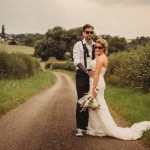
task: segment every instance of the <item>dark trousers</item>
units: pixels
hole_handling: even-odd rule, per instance
[[[76,73],[76,87],[78,99],[79,99],[84,96],[84,94],[88,92],[89,90],[89,76],[87,74],[80,70],[77,70]],[[85,131],[88,124],[88,117],[89,117],[88,113],[88,109],[84,111],[80,112],[82,108],[81,108],[79,104],[77,102],[76,113],[76,124],[77,128],[84,129]]]

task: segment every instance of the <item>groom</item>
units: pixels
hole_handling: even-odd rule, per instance
[[[92,25],[88,24],[87,24],[83,26],[83,33],[82,31],[83,36],[83,40],[79,41],[74,45],[73,52],[74,63],[76,67],[76,87],[78,99],[79,99],[84,96],[84,94],[88,92],[89,90],[89,76],[93,75],[92,74],[92,72],[90,70],[90,63],[92,59],[94,59],[95,56],[94,47],[95,44],[92,39],[93,37],[94,32],[94,28]],[[83,136],[83,132],[87,130],[86,129],[88,124],[88,110],[80,112],[81,110],[81,108],[79,104],[77,102],[76,113],[76,136]]]

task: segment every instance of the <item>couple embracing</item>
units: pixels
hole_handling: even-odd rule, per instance
[[[91,24],[87,24],[83,26],[83,40],[79,41],[74,45],[73,52],[74,63],[76,67],[76,87],[78,99],[79,102],[84,96],[87,93],[95,97],[100,106],[100,109],[95,110],[89,107],[89,108],[84,111],[81,111],[82,108],[78,102],[77,101],[76,114],[76,136],[81,137],[85,133],[94,136],[109,136],[124,140],[135,140],[141,138],[144,132],[150,129],[150,121],[145,121],[138,123],[133,124],[131,127],[122,128],[117,126],[109,111],[107,104],[104,98],[105,83],[104,76],[108,66],[108,60],[107,56],[108,50],[108,45],[107,41],[103,39],[99,39],[95,42],[91,39],[93,39],[94,32],[94,28]]]

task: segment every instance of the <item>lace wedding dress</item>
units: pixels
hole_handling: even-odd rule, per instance
[[[95,136],[109,136],[124,140],[135,140],[141,138],[143,134],[145,131],[150,129],[150,121],[145,121],[138,123],[133,124],[131,127],[122,128],[117,126],[110,113],[108,107],[104,98],[105,83],[104,79],[104,75],[106,71],[106,67],[102,67],[101,72],[100,70],[99,81],[97,87],[99,90],[97,96],[97,98],[100,104],[100,108],[98,111],[94,111],[91,109],[89,109],[89,118],[87,130],[87,134]],[[92,68],[92,70],[95,70],[96,66],[96,60],[93,60],[91,64]],[[92,91],[93,79],[94,78],[90,78],[90,92]]]

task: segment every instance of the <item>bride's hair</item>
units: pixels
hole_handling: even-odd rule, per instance
[[[104,52],[107,56],[108,52],[108,43],[105,39],[101,38],[97,40],[96,39],[96,43],[97,43],[101,44],[104,49]]]

